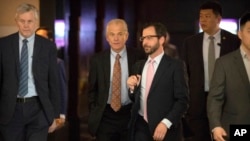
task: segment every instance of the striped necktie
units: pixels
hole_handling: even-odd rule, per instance
[[[28,48],[27,44],[28,40],[26,39],[23,40],[23,45],[21,51],[21,59],[20,64],[19,81],[19,93],[18,93],[20,97],[24,97],[28,92]]]

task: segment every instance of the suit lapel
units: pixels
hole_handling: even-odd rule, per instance
[[[104,72],[104,80],[107,85],[108,89],[106,90],[109,90],[110,84],[110,74],[111,76],[110,71],[111,73],[110,68],[111,68],[110,61],[110,50],[108,50],[104,52],[104,59],[102,60],[100,60],[100,62],[104,62],[100,65],[103,66]]]
[[[132,66],[134,62],[134,58],[132,57],[134,57],[129,49],[127,47],[127,54],[128,68],[128,72],[130,76],[132,71]]]
[[[163,74],[166,73],[166,67],[168,70],[170,63],[168,60],[168,59],[165,54],[164,54],[156,71],[150,88],[149,95],[147,96],[150,96],[152,91],[157,85]]]
[[[20,63],[19,58],[19,35],[17,32],[13,39],[13,40],[12,44],[13,42],[12,48],[14,55],[14,57],[16,65],[16,71],[18,79],[19,79],[19,71],[20,73],[19,68],[19,63],[20,65],[19,61]]]
[[[197,44],[193,46],[195,47],[193,48],[197,48],[191,51],[194,51],[192,53],[196,52],[197,50],[198,54],[197,52],[198,57],[195,58],[202,58],[197,60],[200,62],[198,63],[202,65],[199,66],[202,66],[201,68],[204,73],[204,67],[203,66],[204,66],[203,51],[203,42],[204,32],[198,35],[198,37]]]
[[[242,59],[242,56],[240,52],[240,49],[238,49],[236,53],[235,51],[234,62],[236,66],[236,69],[240,70],[239,71],[239,73],[243,82],[243,84],[245,84],[247,90],[250,91],[250,85],[247,73],[245,67],[244,63]]]
[[[40,51],[42,47],[40,41],[36,36],[35,34],[34,46],[32,60],[33,60],[32,65],[32,69],[34,72],[35,68],[36,65],[34,64],[36,63],[38,59],[37,59],[39,56]]]
[[[223,56],[227,51],[226,50],[227,48],[225,47],[232,46],[227,44],[230,43],[226,40],[229,40],[227,38],[224,30],[221,30],[221,47],[220,45],[221,49],[220,52],[220,56]]]

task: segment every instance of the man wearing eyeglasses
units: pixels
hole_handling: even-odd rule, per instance
[[[134,99],[134,104],[132,108],[132,114],[129,126],[131,132],[129,140],[132,141],[181,141],[182,136],[181,131],[181,118],[187,109],[188,98],[187,97],[187,86],[185,83],[183,67],[183,62],[168,56],[164,53],[164,45],[166,34],[166,29],[164,25],[160,23],[148,23],[143,27],[141,40],[145,53],[148,55],[148,59],[143,61],[137,62],[134,67],[138,69],[135,74],[129,77],[127,81],[127,84],[130,90],[130,96],[133,101]]]

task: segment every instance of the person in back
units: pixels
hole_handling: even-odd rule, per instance
[[[216,59],[224,55],[237,49],[240,45],[240,41],[237,36],[229,32],[224,30],[219,27],[222,17],[222,8],[220,4],[216,1],[207,1],[200,6],[199,11],[199,22],[203,32],[197,34],[192,36],[185,39],[183,47],[180,50],[180,56],[184,61],[187,68],[189,87],[189,94],[190,98],[189,107],[186,117],[185,117],[195,135],[190,138],[186,139],[186,141],[211,141],[211,132],[209,129],[209,124],[207,115],[206,106],[207,96],[210,90],[210,82],[212,75],[215,62]]]
[[[67,83],[65,67],[63,59],[57,58],[58,71],[59,83],[59,90],[61,102],[60,109],[60,117],[56,119],[56,123],[54,128],[57,130],[64,126],[66,121],[67,105],[68,101],[67,88]],[[49,28],[45,27],[40,27],[36,30],[36,34],[48,39],[52,41],[53,41],[52,32]],[[55,136],[54,132],[53,134],[49,134],[48,139],[48,141],[50,141],[54,140]]]

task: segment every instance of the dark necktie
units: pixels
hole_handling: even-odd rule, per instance
[[[23,45],[21,51],[21,59],[20,64],[19,81],[19,95],[20,97],[24,97],[28,92],[28,49],[27,44],[28,40],[26,39],[23,40]]]
[[[116,56],[114,65],[113,70],[112,88],[112,89],[111,106],[114,111],[118,111],[121,107],[121,69],[120,62],[119,60],[121,56],[118,53]]]
[[[208,56],[208,67],[209,81],[210,84],[212,76],[214,70],[215,60],[216,60],[215,57],[215,49],[214,42],[214,38],[213,36],[209,36],[210,41],[209,45]]]

